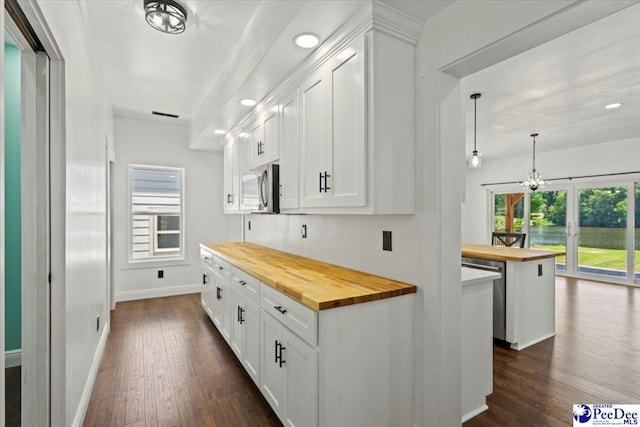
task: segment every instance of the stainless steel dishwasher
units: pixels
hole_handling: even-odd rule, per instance
[[[493,333],[494,337],[506,341],[506,263],[502,261],[498,261],[468,257],[462,257],[462,266],[500,273],[502,277],[494,279],[493,300]]]

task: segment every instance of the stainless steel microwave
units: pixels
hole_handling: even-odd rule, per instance
[[[242,210],[254,213],[279,213],[279,165],[275,164],[270,164],[248,172],[242,175]]]

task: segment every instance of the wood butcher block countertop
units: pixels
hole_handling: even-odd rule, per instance
[[[211,251],[216,255],[268,285],[299,301],[314,310],[322,310],[415,293],[416,286],[358,271],[349,269],[253,244],[242,242],[218,243],[201,244],[202,247]]]
[[[565,252],[560,252],[532,249],[507,247],[476,244],[462,244],[462,256],[501,261],[511,261],[522,262],[536,260],[558,256],[565,255]]]

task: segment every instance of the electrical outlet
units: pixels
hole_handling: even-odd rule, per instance
[[[251,228],[251,221],[248,221],[248,229],[250,232]]]
[[[392,232],[390,231],[383,231],[383,245],[382,249],[385,251],[392,251]]]
[[[158,270],[157,275],[158,279],[162,279],[164,276],[164,271],[162,270]]]
[[[302,238],[307,238],[307,225],[305,224],[302,225],[301,234]]]
[[[100,315],[97,315],[96,324],[96,331],[99,331],[100,327]]]
[[[542,264],[538,264],[538,275],[539,277],[543,275],[543,266]]]

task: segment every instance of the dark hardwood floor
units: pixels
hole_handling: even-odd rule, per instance
[[[501,426],[572,426],[572,405],[578,403],[617,403],[640,404],[640,288],[558,277],[556,281],[556,336],[518,352],[504,347],[494,346],[494,393],[487,398],[488,410],[466,422],[464,427]]]
[[[187,295],[119,303],[111,315],[111,330],[86,414],[84,426],[220,426],[282,426],[280,422],[200,305],[199,294]]]
[[[7,368],[5,370],[5,419],[7,427],[21,427],[21,369],[20,365],[15,367]]]
[[[198,294],[119,303],[111,318],[112,327],[86,415],[84,426],[281,426],[279,421],[200,306]],[[640,403],[640,288],[635,288],[560,277],[556,279],[556,336],[519,352],[498,346],[494,346],[494,393],[488,397],[488,410],[465,423],[464,427],[497,426],[572,426],[572,404],[577,403]]]

